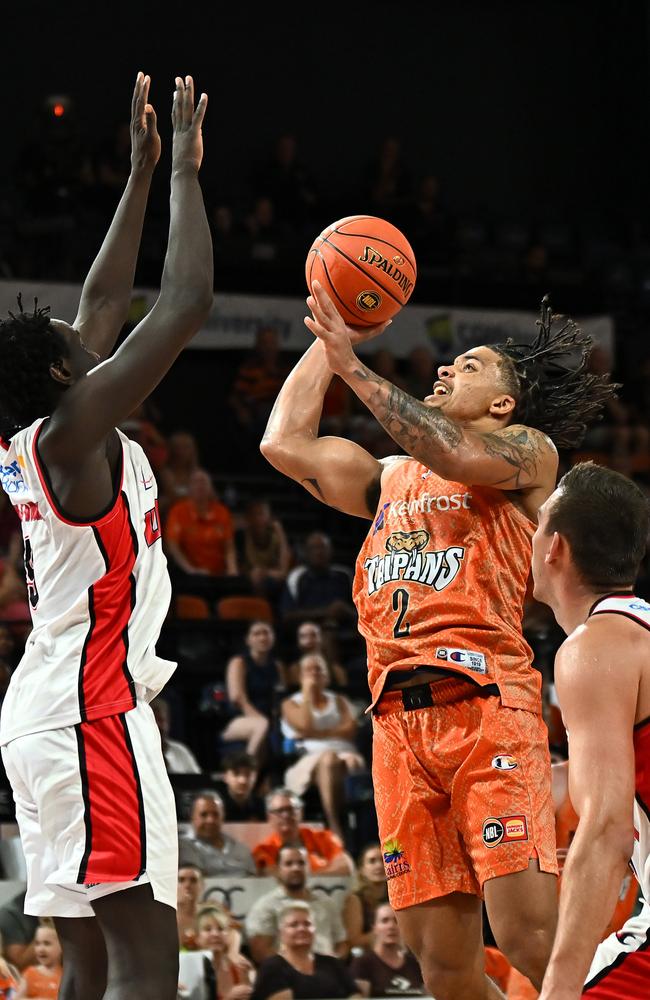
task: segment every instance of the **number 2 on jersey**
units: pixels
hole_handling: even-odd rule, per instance
[[[403,638],[410,636],[410,623],[403,621],[407,612],[409,601],[409,592],[403,588],[399,588],[393,592],[392,599],[392,606],[394,611],[399,611],[398,617],[393,629],[393,634],[396,639]]]

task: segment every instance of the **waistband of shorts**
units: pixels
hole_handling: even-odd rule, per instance
[[[478,697],[500,697],[500,691],[496,684],[481,685],[463,676],[430,681],[409,687],[383,692],[372,711],[372,715],[379,716],[441,705],[445,705]]]

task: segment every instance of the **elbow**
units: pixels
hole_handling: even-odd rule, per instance
[[[260,443],[259,448],[261,453],[264,457],[272,466],[280,471],[286,471],[287,453],[281,437],[277,434],[273,434],[265,433]]]

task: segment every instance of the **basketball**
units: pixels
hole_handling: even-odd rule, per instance
[[[374,326],[394,317],[408,301],[414,289],[417,273],[413,250],[402,232],[386,220],[374,216],[359,215],[344,218],[326,228],[314,241],[308,253],[306,263],[306,279],[310,293],[314,279],[320,282],[332,299],[346,322],[352,326]]]

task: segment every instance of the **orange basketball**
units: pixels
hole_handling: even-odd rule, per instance
[[[344,218],[326,228],[315,240],[307,255],[306,266],[306,279],[310,292],[314,278],[322,284],[346,322],[353,326],[373,326],[392,318],[408,301],[414,288],[417,274],[415,258],[411,246],[399,229],[383,219],[371,216],[359,215]]]

